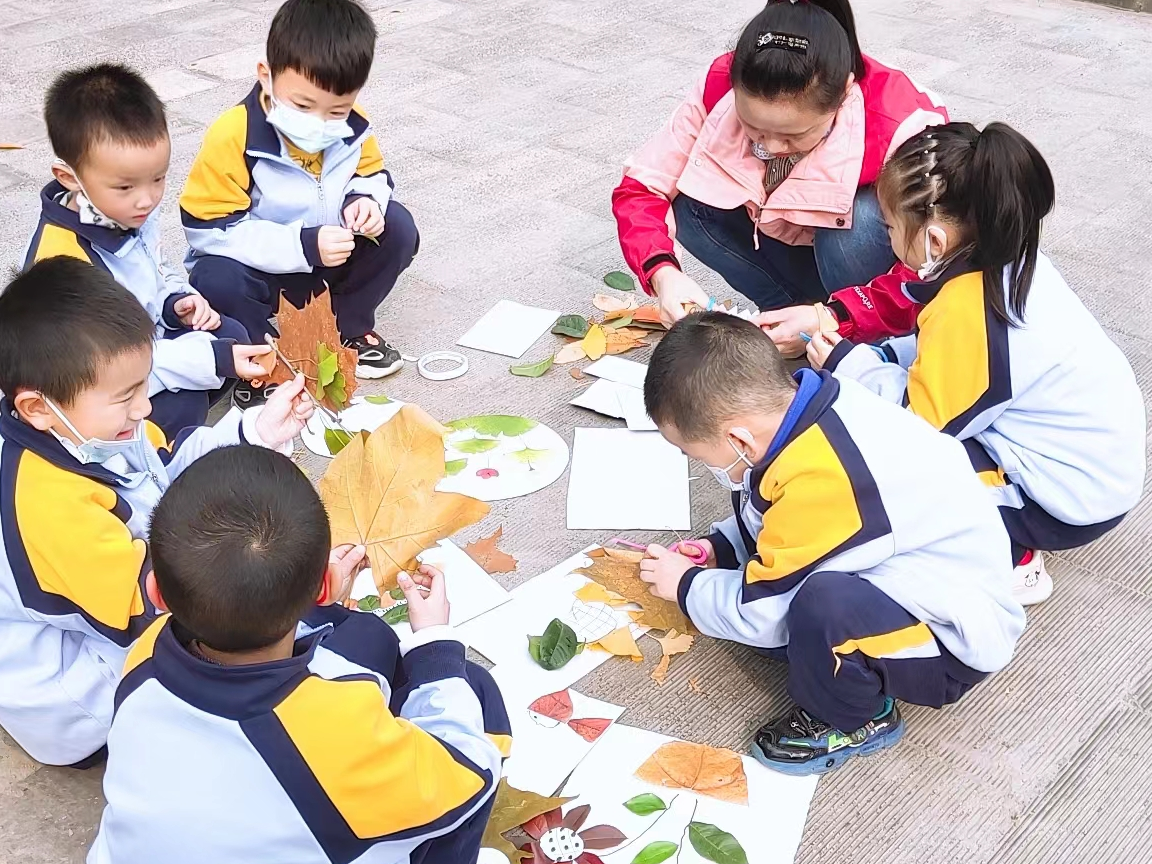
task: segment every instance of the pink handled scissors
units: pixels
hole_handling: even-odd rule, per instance
[[[691,541],[681,539],[671,546],[670,550],[686,557],[698,566],[706,564],[709,557],[702,547]],[[634,543],[620,538],[611,538],[607,543],[621,546],[639,551],[645,551],[647,547],[643,545]]]

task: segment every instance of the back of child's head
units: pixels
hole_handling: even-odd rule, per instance
[[[848,0],[769,0],[765,8],[750,21],[739,38],[731,67],[731,84],[754,97],[770,100],[781,98],[803,98],[815,110],[826,113],[836,110],[844,99],[850,73],[858,82],[865,74],[864,61],[859,46],[853,13]]]
[[[89,151],[97,143],[108,142],[146,147],[166,138],[168,134],[164,106],[153,89],[138,73],[121,64],[103,63],[62,72],[50,86],[45,100],[44,113],[49,138],[56,156],[74,169],[82,166]]]
[[[771,414],[786,410],[794,395],[796,386],[771,338],[753,323],[719,311],[690,314],[677,322],[658,344],[652,356],[644,385],[645,406],[650,417],[660,427],[673,426],[686,441],[702,441],[718,433],[735,417],[751,414]]]
[[[344,95],[359,90],[366,83],[373,61],[377,32],[370,14],[354,0],[288,0],[278,10],[271,24],[266,45],[266,56],[273,80],[285,70],[292,70],[302,75],[319,88],[336,95]]]
[[[238,652],[265,648],[285,637],[315,602],[320,592],[330,550],[330,529],[324,506],[310,481],[290,459],[266,448],[242,445],[214,450],[196,460],[174,481],[153,512],[149,539],[158,591],[177,622],[205,646],[219,651]]]
[[[0,392],[12,397],[23,391],[35,391],[66,407],[83,391],[97,384],[100,371],[109,361],[128,352],[151,348],[154,326],[145,310],[131,293],[117,283],[107,272],[79,259],[61,256],[42,260],[12,280],[0,295]]]
[[[955,122],[926,129],[899,147],[883,169],[877,191],[888,212],[897,215],[909,236],[931,219],[943,219],[958,225],[965,234],[963,241],[974,245],[973,261],[984,273],[985,289],[996,315],[1005,322],[1021,321],[1036,265],[1042,220],[1053,208],[1055,197],[1053,176],[1041,153],[1021,134],[1003,123],[989,123],[982,132],[970,123]],[[1012,265],[1006,304],[1003,289],[1004,268]]]

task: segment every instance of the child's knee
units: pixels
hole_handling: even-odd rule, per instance
[[[790,632],[807,629],[828,619],[845,601],[851,590],[851,585],[858,577],[838,572],[819,572],[810,575],[794,596],[789,606],[788,612],[789,628]]]

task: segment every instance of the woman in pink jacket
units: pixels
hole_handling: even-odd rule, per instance
[[[860,51],[848,0],[772,0],[745,28],[734,52],[718,58],[663,129],[630,159],[612,201],[625,259],[649,292],[657,294],[664,319],[670,323],[682,316],[687,302],[707,306],[709,298],[681,269],[672,238],[763,310],[828,299],[830,294],[851,286],[862,286],[889,270],[895,262],[872,187],[887,156],[906,140],[929,125],[947,122],[947,113],[932,95],[919,89],[907,76],[864,56]],[[869,307],[868,292],[852,291],[833,296],[830,306],[837,316],[866,318],[877,313]],[[870,321],[859,320],[860,330],[868,331]]]

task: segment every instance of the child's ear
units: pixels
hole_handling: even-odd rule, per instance
[[[38,391],[25,390],[17,393],[13,400],[13,405],[20,418],[39,431],[49,431],[59,419]]]
[[[333,602],[336,596],[340,586],[335,584],[335,577],[330,568],[326,567],[324,573],[317,599],[317,605],[327,605]]]
[[[150,602],[161,612],[167,612],[169,611],[160,592],[153,569],[146,574],[145,581],[145,592]]]
[[[80,190],[80,184],[72,170],[61,160],[55,160],[51,167],[52,172],[56,180],[62,184],[66,189],[72,192],[76,192]]]
[[[271,75],[270,68],[266,61],[261,60],[257,62],[256,72],[258,81],[265,83],[271,83]]]

